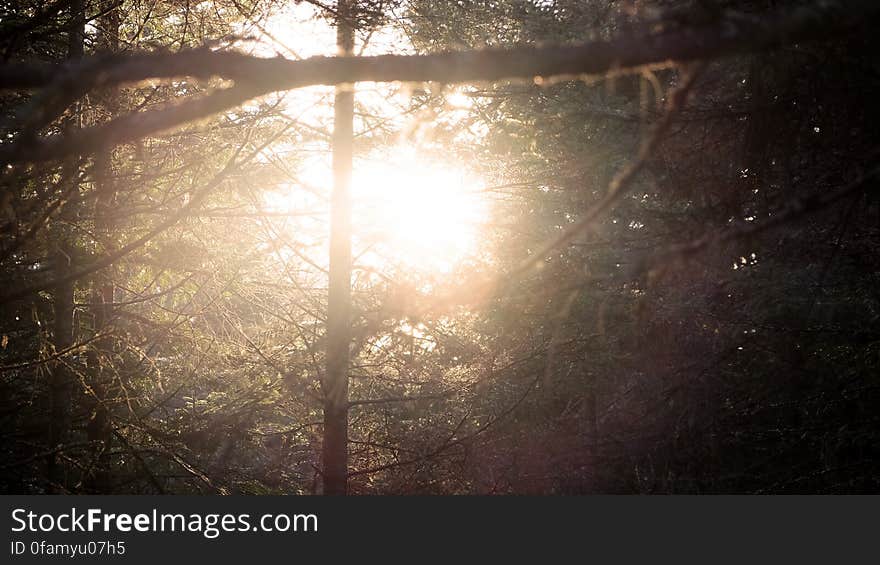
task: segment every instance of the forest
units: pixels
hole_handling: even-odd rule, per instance
[[[879,1],[850,0],[0,0],[0,493],[19,494],[840,494],[880,492],[880,118]]]

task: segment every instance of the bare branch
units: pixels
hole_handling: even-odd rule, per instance
[[[95,87],[157,79],[220,77],[260,85],[265,92],[317,85],[334,85],[367,81],[382,82],[399,81],[452,83],[601,73],[669,61],[689,61],[771,49],[799,42],[831,37],[867,23],[880,13],[880,5],[869,0],[848,1],[837,1],[785,10],[759,17],[727,19],[703,28],[641,37],[627,36],[607,41],[596,41],[570,46],[551,46],[492,49],[422,55],[389,55],[358,57],[314,57],[300,61],[281,58],[260,58],[233,52],[216,52],[200,49],[182,52],[96,57],[62,66],[18,64],[0,66],[0,89],[30,89],[44,87],[58,79],[59,72],[68,73],[93,81]]]
[[[685,62],[767,50],[804,41],[829,38],[869,24],[880,12],[880,3],[862,0],[851,2],[827,2],[752,18],[742,16],[697,29],[639,37],[631,36],[570,46],[523,47],[409,56],[391,55],[364,57],[316,57],[300,61],[278,58],[260,58],[237,53],[201,49],[178,53],[143,54],[131,56],[95,57],[63,66],[15,64],[0,66],[0,90],[41,88],[66,81],[64,75],[91,82],[83,90],[148,80],[188,77],[204,79],[219,77],[234,80],[238,86],[161,110],[123,117],[101,126],[78,132],[75,137],[51,137],[41,141],[24,139],[0,152],[0,162],[33,162],[63,158],[68,155],[99,149],[167,130],[237,106],[250,99],[272,92],[314,85],[335,85],[365,81],[388,82],[392,81],[457,83],[597,74],[674,61]]]

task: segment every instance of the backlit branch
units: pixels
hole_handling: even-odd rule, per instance
[[[724,18],[710,26],[640,37],[626,37],[571,46],[524,47],[409,56],[389,55],[366,57],[316,57],[299,61],[280,58],[260,58],[237,53],[197,50],[182,52],[92,58],[62,66],[20,64],[0,65],[0,90],[45,88],[58,81],[60,73],[88,82],[86,92],[94,88],[153,80],[187,77],[203,79],[218,77],[235,81],[236,86],[168,108],[135,114],[66,136],[51,136],[41,139],[25,138],[0,152],[0,162],[39,162],[98,149],[158,133],[235,107],[252,98],[272,92],[314,85],[334,85],[366,81],[385,82],[389,81],[459,83],[508,79],[599,74],[672,61],[683,62],[767,50],[799,42],[829,38],[870,23],[880,12],[880,3],[868,0],[831,1],[756,17],[739,16]]]

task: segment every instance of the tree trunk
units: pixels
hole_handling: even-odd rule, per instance
[[[63,465],[59,464],[59,456],[68,438],[71,426],[73,375],[63,358],[51,363],[49,379],[49,446],[52,451],[47,459],[47,474],[50,492],[66,492],[68,488],[67,474]],[[73,345],[74,335],[74,303],[75,281],[65,281],[56,285],[53,290],[54,323],[52,341],[55,352],[63,351]],[[68,33],[68,60],[80,59],[83,54],[85,19],[85,0],[73,0],[70,5],[70,17]],[[55,230],[52,238],[55,249],[52,253],[52,263],[55,277],[62,281],[71,268],[73,249],[64,233]],[[75,157],[65,164],[63,183],[78,183]],[[65,127],[68,131],[77,127],[76,116],[65,123]]]
[[[110,464],[108,456],[113,436],[108,390],[112,376],[107,369],[106,360],[114,352],[114,338],[107,336],[96,341],[90,350],[87,359],[90,371],[90,385],[93,395],[89,421],[87,427],[87,435],[92,451],[92,469],[85,482],[87,491],[95,493],[108,493],[112,491]],[[112,254],[116,246],[116,227],[113,217],[116,193],[112,167],[112,148],[95,154],[94,171],[96,196],[95,213],[95,232],[106,254]],[[106,330],[113,313],[114,293],[114,270],[112,266],[97,274],[92,286],[91,300],[94,322],[94,331],[99,334]],[[118,9],[112,9],[112,3],[105,2],[103,9],[108,11],[101,19],[101,50],[108,54],[118,53],[118,32],[120,23]],[[111,118],[116,114],[118,104],[115,86],[104,91],[104,107]]]
[[[341,85],[336,87],[334,107],[333,156],[333,188],[331,200],[331,222],[328,309],[326,344],[326,369],[322,385],[324,397],[323,473],[323,494],[347,494],[348,454],[348,399],[350,342],[351,276],[351,212],[350,189],[352,169],[354,96],[353,85]],[[354,32],[352,0],[339,0],[337,7],[337,45],[341,55],[353,55]]]
[[[59,456],[68,437],[71,425],[71,411],[73,376],[62,358],[51,364],[49,376],[49,436],[48,441],[51,451],[47,460],[47,474],[50,492],[63,493],[67,491],[67,475],[64,467],[59,461]],[[52,341],[55,352],[63,351],[73,345],[73,328],[74,286],[72,282],[64,282],[56,286],[53,290],[54,323]],[[69,262],[70,246],[61,245],[53,254],[53,263],[56,274],[61,277],[70,269]]]

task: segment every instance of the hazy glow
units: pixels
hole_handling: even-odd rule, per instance
[[[353,180],[354,218],[356,237],[365,244],[372,246],[370,255],[364,254],[364,260],[372,260],[373,255],[382,262],[397,261],[418,268],[447,271],[459,261],[477,253],[482,224],[486,221],[488,206],[479,182],[464,171],[446,163],[434,162],[419,157],[411,151],[399,149],[390,153],[387,159],[370,159],[356,167]]]
[[[447,105],[454,109],[470,109],[473,105],[473,99],[460,89],[456,89],[446,93],[445,98]]]
[[[462,168],[420,156],[410,149],[391,147],[381,153],[356,162],[352,182],[352,215],[354,246],[353,252],[358,265],[381,269],[391,264],[422,271],[447,272],[462,260],[477,255],[482,231],[489,212],[489,201],[480,182]],[[307,187],[313,187],[329,196],[332,180],[329,163],[321,159],[308,163],[298,176],[298,182],[266,193],[264,197],[266,209],[272,212],[298,213],[317,210],[328,203],[327,198],[321,204]],[[328,213],[317,215],[323,227],[311,226],[306,231],[326,240]],[[304,231],[291,224],[292,235],[298,240],[305,242]],[[325,253],[325,246],[321,246],[320,255]]]
[[[488,213],[488,201],[478,180],[469,175],[460,163],[433,160],[417,152],[413,144],[430,143],[430,135],[420,134],[396,145],[373,151],[355,160],[352,191],[353,251],[356,266],[368,266],[380,271],[393,265],[424,272],[447,273],[462,260],[478,253],[482,227]],[[320,139],[271,148],[296,169],[288,184],[263,195],[268,210],[298,215],[284,228],[299,250],[317,263],[325,264],[329,214],[325,213],[332,185],[327,140]],[[335,54],[335,30],[327,19],[315,17],[316,9],[305,3],[288,5],[262,26],[242,29],[258,39],[252,50],[263,56],[280,55],[293,58]],[[357,84],[358,115],[355,120],[355,136],[385,135],[400,139],[419,129],[425,116],[409,113],[411,85],[362,83]],[[306,133],[332,130],[332,87],[312,87],[284,93],[284,114]],[[373,32],[366,47],[359,40],[355,50],[364,54],[411,52],[405,36],[391,27]],[[462,86],[443,89],[445,104],[442,124],[455,124],[469,113],[473,100]],[[311,220],[297,214],[317,212]],[[463,135],[476,135],[465,127]],[[440,124],[440,116],[430,116]]]

